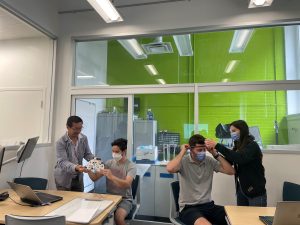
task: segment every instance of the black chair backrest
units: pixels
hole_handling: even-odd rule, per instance
[[[179,198],[179,192],[180,190],[179,181],[175,181],[171,183],[171,186],[174,200],[176,208],[177,213],[179,210],[179,206],[178,202]]]
[[[283,185],[283,190],[282,194],[283,201],[300,201],[300,185],[298,184],[293,183],[285,181]]]
[[[14,183],[16,183],[25,185],[29,186],[34,190],[46,190],[48,181],[47,179],[35,177],[19,177],[21,178],[16,178],[14,179]]]
[[[139,183],[139,179],[140,179],[139,175],[136,175],[135,179],[132,181],[132,193],[133,199],[135,199]]]

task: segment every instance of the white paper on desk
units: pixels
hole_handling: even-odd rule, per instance
[[[110,206],[113,202],[112,200],[88,200],[80,198],[77,198],[63,205],[57,209],[46,215],[49,216],[58,215],[62,215],[66,217],[66,221],[70,222],[86,224],[96,217],[103,211]]]

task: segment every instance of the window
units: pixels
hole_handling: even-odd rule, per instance
[[[300,122],[299,113],[290,115],[288,113],[289,103],[287,100],[287,91],[250,91],[245,92],[237,92],[201,93],[199,95],[199,122],[208,126],[207,132],[203,135],[209,137],[216,138],[216,128],[218,124],[225,125],[239,119],[245,120],[253,133],[252,133],[263,149],[270,150],[284,147],[282,145],[295,144],[300,144],[299,137],[295,137],[295,128]],[[220,135],[219,141],[231,145],[232,143],[231,138],[222,138]],[[298,94],[299,94],[299,91],[294,91]],[[280,145],[276,148],[275,145]]]
[[[241,50],[231,51],[231,46],[235,44],[234,37],[236,33],[242,31],[233,30],[218,32],[197,33],[182,35],[189,37],[187,40],[191,48],[191,52],[184,55],[180,49],[187,45],[182,41],[175,41],[178,35],[169,35],[156,38],[143,37],[129,40],[135,40],[135,43],[143,55],[140,57],[135,56],[129,41],[123,39],[94,41],[76,42],[76,64],[74,76],[75,86],[92,85],[130,85],[159,84],[162,80],[167,84],[198,83],[227,82],[277,81],[280,80],[299,80],[299,69],[296,62],[299,58],[298,42],[299,32],[298,26],[287,26],[283,27],[269,27],[248,29],[252,31],[249,35],[249,39]]]
[[[268,150],[279,149],[283,150],[288,149],[299,150],[292,144],[300,144],[296,127],[291,124],[298,124],[290,121],[298,120],[300,110],[298,101],[300,93],[299,71],[297,61],[299,61],[299,26],[272,27],[254,28],[246,31],[250,34],[242,49],[234,49],[234,37],[245,30],[235,30],[177,35],[168,35],[154,38],[148,37],[143,37],[128,39],[124,37],[115,40],[81,41],[76,42],[76,64],[74,76],[74,86],[93,86],[95,89],[89,89],[88,93],[103,94],[117,94],[131,95],[134,99],[132,116],[134,120],[132,125],[133,131],[133,136],[128,135],[133,141],[133,155],[136,155],[137,147],[144,143],[135,143],[134,128],[136,121],[146,120],[148,108],[154,115],[154,120],[158,120],[156,125],[157,135],[155,141],[159,151],[164,147],[159,145],[159,137],[166,131],[178,134],[180,144],[187,142],[190,135],[196,132],[211,138],[216,138],[215,128],[219,123],[226,124],[239,119],[244,119],[252,127],[251,131],[263,149]],[[74,88],[73,94],[86,94],[85,88],[78,89]],[[139,50],[134,52],[133,44]],[[185,50],[181,49],[184,42]]]
[[[15,144],[20,141],[24,141],[34,136],[39,136],[39,143],[50,142],[50,126],[52,107],[51,103],[53,84],[53,68],[55,45],[55,41],[25,23],[16,17],[11,15],[0,7],[1,20],[5,20],[7,25],[9,21],[15,24],[15,26],[8,25],[3,27],[5,35],[1,35],[0,42],[0,103],[1,107],[0,114],[1,121],[0,144]],[[17,33],[17,30],[12,27],[22,28],[22,33]]]

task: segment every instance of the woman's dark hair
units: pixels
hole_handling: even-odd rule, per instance
[[[201,145],[205,144],[205,139],[202,135],[198,134],[194,134],[196,135],[191,136],[189,140],[189,144],[192,148],[192,146],[196,146],[196,144],[201,144]]]
[[[111,146],[117,146],[119,147],[121,151],[123,151],[127,149],[127,140],[122,138],[121,138],[114,140],[111,144]]]
[[[238,151],[236,150],[241,150],[250,142],[254,140],[254,138],[251,134],[250,136],[249,128],[247,124],[244,120],[236,120],[231,123],[230,126],[234,126],[236,128],[240,130],[240,136],[239,140],[234,142],[235,143],[233,149],[233,150]]]
[[[81,123],[79,122],[83,123],[83,120],[78,116],[70,116],[67,120],[67,124],[65,124],[69,127],[72,127],[73,125],[73,123]]]

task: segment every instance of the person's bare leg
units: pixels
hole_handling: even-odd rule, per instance
[[[123,208],[119,208],[115,211],[114,218],[116,225],[126,225],[125,219],[127,215],[126,209],[125,211]]]
[[[198,218],[195,222],[194,225],[212,225],[206,218],[202,217]]]

